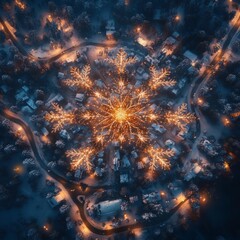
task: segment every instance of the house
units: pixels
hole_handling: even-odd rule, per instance
[[[114,171],[118,171],[120,166],[119,159],[116,157],[114,157],[113,160],[113,167]]]
[[[127,156],[125,154],[122,160],[122,166],[126,168],[128,168],[130,166],[130,162]]]
[[[160,198],[160,194],[157,192],[153,192],[148,194],[143,194],[142,198],[143,202],[143,203],[147,204],[145,203],[153,203],[158,201],[162,198]]]
[[[209,53],[205,53],[202,59],[202,62],[204,66],[208,66],[209,65],[211,61],[211,57]]]
[[[95,207],[98,208],[101,214],[101,216],[115,216],[117,212],[119,212],[121,211],[121,207],[122,201],[121,199],[115,199],[117,200],[113,200],[109,201],[109,200],[98,203]]]
[[[136,151],[132,151],[131,153],[133,158],[135,159],[139,156],[138,155]]]
[[[58,77],[59,79],[63,79],[64,77],[64,73],[60,72],[58,72]]]
[[[157,64],[160,62],[158,60],[153,58],[149,55],[148,54],[145,58],[145,60],[148,64],[149,66],[152,65]]]
[[[21,90],[22,91],[18,91],[18,92],[15,96],[16,101],[19,102],[19,101],[24,102],[28,100],[29,98],[25,91]]]
[[[174,90],[173,88],[171,92],[175,95],[177,95],[179,93],[179,89],[178,88],[174,88]]]
[[[172,35],[175,39],[179,40],[180,36],[180,34],[179,33],[175,31]]]
[[[149,78],[149,74],[146,73],[142,67],[139,67],[136,72],[137,73],[136,78],[136,80],[140,82],[145,81]],[[138,86],[138,84],[134,84],[137,86]]]
[[[171,37],[169,37],[164,41],[164,45],[171,46],[175,44],[176,44],[176,39],[174,39],[174,38],[170,36]]]
[[[184,57],[185,57],[191,61],[192,63],[196,62],[197,58],[197,55],[196,55],[190,51],[188,50],[186,51],[185,51],[184,55],[183,53]]]
[[[165,132],[166,132],[166,128],[165,128],[161,125],[159,125],[154,123],[153,122],[152,127],[156,132],[162,133],[161,134]]]
[[[130,204],[131,203],[133,203],[138,201],[138,196],[131,196],[133,197],[129,197]]]
[[[137,165],[138,169],[140,170],[144,168],[144,166],[143,162],[138,162]]]
[[[41,131],[44,136],[48,136],[49,132],[44,126],[41,130]]]
[[[65,200],[64,197],[63,193],[60,192],[60,193],[48,199],[48,202],[52,208],[56,207],[57,206]]]
[[[114,155],[119,161],[120,157],[120,153],[118,149],[117,151],[115,151]]]
[[[10,89],[7,85],[2,85],[1,88],[2,92],[6,94]]]
[[[79,102],[83,102],[83,101],[85,97],[85,95],[81,93],[77,93],[75,99],[75,100]]]
[[[169,139],[165,141],[165,146],[169,148],[172,148],[175,144],[175,142],[170,139]]]
[[[120,177],[120,183],[128,183],[129,182],[129,178],[128,174],[121,174]]]
[[[105,171],[104,168],[96,167],[95,170],[94,175],[100,177],[102,177]]]
[[[183,88],[187,80],[185,79],[187,78],[183,78],[178,82],[178,86],[181,90]]]
[[[137,70],[137,74],[142,75],[144,73],[144,69],[142,67],[138,67]]]
[[[98,157],[103,158],[104,154],[104,151],[100,151],[98,154]]]
[[[110,39],[114,39],[114,35],[116,31],[115,30],[115,24],[114,20],[109,20],[107,21],[106,30],[106,35],[107,39],[112,40]]]
[[[29,99],[27,102],[27,104],[31,109],[36,110],[37,107],[32,99]]]
[[[81,179],[82,178],[83,170],[79,168],[75,171],[74,176],[76,179]]]
[[[179,45],[179,41],[178,41],[173,37],[171,36],[167,38],[163,43],[162,52],[166,54],[167,55],[171,55],[178,46]]]
[[[64,99],[62,95],[58,94],[53,97],[51,98],[50,96],[50,99],[46,104],[47,107],[50,107],[53,102],[60,102]]]
[[[29,89],[27,86],[23,86],[22,88],[26,93],[30,90]]]
[[[61,133],[59,133],[62,138],[67,139],[69,140],[70,138],[70,134],[69,136],[68,132],[64,129],[59,132]]]
[[[24,113],[29,113],[29,114],[33,113],[33,111],[29,106],[25,106],[23,107],[22,107],[21,111]]]

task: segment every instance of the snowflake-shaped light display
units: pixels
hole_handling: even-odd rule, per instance
[[[164,112],[154,104],[154,98],[157,94],[157,90],[161,87],[170,87],[174,85],[175,81],[170,79],[170,74],[168,69],[157,70],[154,66],[150,67],[150,79],[144,84],[137,86],[136,82],[126,69],[128,65],[134,64],[138,60],[133,57],[128,57],[126,52],[121,48],[115,58],[107,59],[107,62],[114,67],[113,73],[104,78],[101,85],[97,84],[90,77],[91,67],[88,65],[83,67],[81,70],[75,67],[70,69],[71,79],[65,80],[65,84],[70,87],[75,87],[85,92],[88,97],[81,108],[73,111],[66,111],[57,104],[52,104],[52,110],[45,115],[46,120],[53,124],[53,132],[61,130],[65,125],[74,124],[78,124],[88,126],[91,130],[91,141],[89,146],[74,149],[67,151],[66,155],[72,160],[71,165],[74,170],[80,167],[90,170],[92,166],[91,160],[99,149],[103,149],[113,142],[117,142],[122,145],[131,144],[138,146],[150,159],[150,169],[156,169],[161,168],[167,170],[170,168],[170,163],[169,158],[175,154],[172,150],[155,147],[150,137],[150,130],[153,123],[164,123],[175,126],[182,130],[186,129],[186,125],[194,120],[194,116],[187,112],[186,104],[181,105],[175,112]]]

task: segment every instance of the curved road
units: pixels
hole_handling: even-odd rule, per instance
[[[202,87],[211,77],[211,70],[216,68],[217,67],[219,62],[222,58],[226,52],[227,49],[231,43],[231,42],[233,38],[237,33],[239,28],[240,22],[240,17],[239,15],[233,26],[228,33],[225,40],[219,53],[216,54],[209,66],[207,66],[205,70],[201,76],[195,79],[194,83],[192,83],[190,90],[189,88],[189,93],[187,98],[188,106],[192,112],[194,112],[199,119],[201,115],[201,111],[196,101],[199,95],[199,93]],[[195,140],[195,143],[196,142],[202,131],[202,126],[201,121],[198,121],[199,125],[199,127],[198,132],[199,132],[198,136]]]
[[[52,57],[48,58],[42,58],[38,57],[38,58],[31,54],[27,52],[23,46],[18,42],[15,36],[8,27],[4,20],[3,20],[1,16],[0,17],[0,22],[3,27],[3,30],[6,35],[18,49],[21,54],[27,57],[29,57],[37,61],[39,61],[39,63],[48,64],[50,64],[57,60],[66,54],[76,50],[82,47],[88,46],[107,47],[113,47],[117,46],[117,43],[98,43],[89,41],[83,42],[79,44],[66,49]]]

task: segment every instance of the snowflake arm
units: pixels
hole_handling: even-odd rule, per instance
[[[90,75],[90,71],[91,69],[89,65],[85,65],[82,70],[76,67],[72,67],[70,71],[72,78],[65,81],[65,83],[67,86],[80,88],[89,89],[91,88],[93,84],[89,76]]]
[[[116,58],[112,59],[108,59],[107,61],[111,64],[113,64],[117,69],[119,74],[121,74],[125,72],[126,66],[130,64],[134,64],[135,63],[137,59],[134,57],[128,57],[126,52],[122,49],[120,49],[117,54]]]
[[[94,153],[94,149],[89,147],[85,147],[87,148],[73,149],[69,150],[66,152],[66,156],[71,159],[71,168],[72,170],[76,170],[77,168],[82,167],[87,171],[91,171],[92,167],[91,158]]]
[[[176,81],[168,79],[169,73],[170,72],[166,69],[162,69],[161,71],[157,71],[157,70],[153,65],[150,69],[151,78],[149,82],[149,85],[152,90],[155,90],[159,88],[160,87],[170,87],[175,85],[176,83]]]
[[[195,120],[195,116],[191,113],[187,112],[187,106],[185,103],[178,107],[178,109],[174,112],[167,112],[165,118],[166,116],[166,120],[169,125],[174,125],[178,127],[180,129],[184,131],[186,130],[187,123],[188,124],[192,122]]]
[[[151,146],[151,147],[148,148],[147,151],[146,151],[150,158],[151,158],[150,163],[150,168],[151,170],[155,170],[159,168],[159,167],[164,170],[169,170],[171,166],[169,159],[170,157],[174,156],[174,151],[170,149],[164,150],[166,149],[159,148],[155,148]]]
[[[73,112],[67,112],[61,107],[58,104],[54,103],[52,105],[53,111],[51,111],[45,115],[45,120],[53,124],[53,128],[52,131],[55,132],[59,131],[60,130],[64,127],[65,124],[73,124],[74,122],[75,116]]]

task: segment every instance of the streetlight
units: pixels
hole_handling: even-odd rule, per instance
[[[179,17],[181,16],[177,15],[175,17],[175,21],[178,22],[179,22],[181,18]]]

